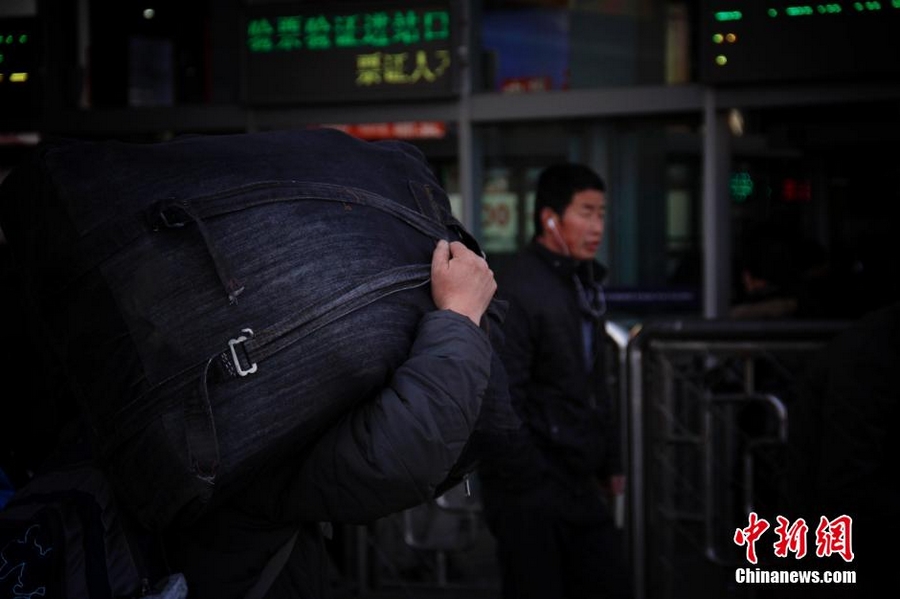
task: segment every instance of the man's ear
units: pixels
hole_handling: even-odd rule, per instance
[[[540,214],[540,218],[542,225],[542,231],[548,231],[552,226],[548,226],[548,222],[553,222],[558,228],[559,224],[559,217],[553,209],[549,207],[542,207]]]

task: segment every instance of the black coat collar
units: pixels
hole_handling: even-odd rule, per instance
[[[577,260],[571,257],[553,252],[533,238],[529,245],[529,249],[533,252],[555,272],[562,277],[568,279],[577,274],[585,284],[591,286],[604,280],[607,273],[607,268],[595,260]]]

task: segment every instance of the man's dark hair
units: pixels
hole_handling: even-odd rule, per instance
[[[566,162],[554,164],[547,167],[540,174],[537,183],[534,213],[534,226],[535,236],[543,232],[543,224],[540,217],[541,212],[544,207],[549,207],[561,216],[570,203],[574,194],[589,189],[605,192],[606,188],[604,180],[588,166],[582,164]]]

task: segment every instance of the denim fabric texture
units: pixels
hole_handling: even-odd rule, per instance
[[[272,459],[295,456],[351,407],[383,387],[406,357],[421,316],[434,308],[428,285],[432,250],[438,238],[474,240],[451,215],[447,198],[417,147],[399,142],[364,142],[337,131],[324,129],[233,135],[188,136],[153,144],[64,140],[38,148],[32,161],[11,172],[0,191],[0,223],[16,255],[31,266],[32,288],[93,429],[101,458],[118,492],[145,525],[158,529],[176,520],[189,521],[238,486],[244,476]]]

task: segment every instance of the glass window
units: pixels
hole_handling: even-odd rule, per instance
[[[481,19],[480,39],[483,61],[483,85],[486,91],[514,93],[636,85],[689,82],[691,72],[691,17],[687,2],[666,0],[610,2],[586,1],[563,2],[549,1],[487,1]]]

